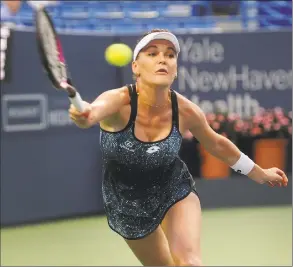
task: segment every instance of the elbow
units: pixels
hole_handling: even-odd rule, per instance
[[[229,162],[234,160],[235,156],[235,150],[238,150],[234,144],[228,139],[225,137],[218,134],[217,135],[214,140],[210,145],[209,148],[209,152],[213,155],[219,158]]]
[[[214,155],[221,159],[229,165],[231,166],[232,165],[239,159],[240,153],[239,149],[227,138],[223,136],[219,135],[219,137],[215,145],[215,150]]]
[[[222,153],[225,151],[226,151],[230,144],[231,143],[230,140],[225,137],[218,134],[217,135],[217,136],[215,144],[215,148],[217,152],[221,154]]]

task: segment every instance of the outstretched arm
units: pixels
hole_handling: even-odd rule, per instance
[[[287,186],[288,179],[283,171],[277,168],[263,169],[255,163],[245,155],[228,139],[218,134],[211,128],[207,122],[205,115],[199,107],[193,103],[188,100],[187,108],[187,121],[189,129],[194,136],[203,146],[208,152],[221,160],[227,164],[236,171],[246,175],[253,180],[261,184],[266,183],[272,186],[276,185],[281,186]]]
[[[122,106],[129,104],[130,100],[127,86],[120,88],[107,91],[98,96],[94,102],[90,103],[84,102],[85,106],[85,112],[81,113],[71,104],[69,111],[71,119],[75,122],[75,124],[81,128],[87,128],[91,127],[96,124],[103,122],[105,120],[110,120],[110,118],[118,113]]]

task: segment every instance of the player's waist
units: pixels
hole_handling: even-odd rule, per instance
[[[178,179],[189,174],[188,170],[185,164],[177,157],[173,162],[165,165],[151,168],[151,167],[146,168],[145,166],[141,165],[137,165],[111,164],[107,164],[103,166],[104,179],[110,179],[114,181],[120,182],[126,185],[132,186],[145,187],[143,188],[154,186],[158,184],[163,186],[171,181],[173,176]]]

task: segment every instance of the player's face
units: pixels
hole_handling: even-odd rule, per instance
[[[165,87],[170,86],[173,82],[177,74],[177,57],[174,45],[170,41],[164,40],[153,40],[140,52],[138,57],[136,61],[132,64],[133,71],[136,75],[139,74],[140,82],[145,83],[150,85],[161,86]]]

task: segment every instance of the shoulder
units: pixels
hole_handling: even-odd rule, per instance
[[[100,99],[107,98],[107,99],[111,98],[112,100],[116,100],[124,104],[129,104],[130,100],[130,98],[129,91],[127,86],[123,86],[123,87],[112,89],[105,91],[99,96]]]
[[[180,117],[184,120],[185,124],[189,126],[187,128],[194,127],[202,121],[205,117],[203,111],[199,108],[200,107],[188,99],[186,97],[175,91],[177,97],[178,107]]]
[[[194,103],[188,99],[186,97],[175,91],[174,92],[176,93],[178,104],[178,108],[180,113],[184,114],[187,118],[197,116],[201,116],[203,113],[203,111]]]
[[[127,86],[121,86],[123,87],[106,90],[105,92],[102,93],[104,94],[113,95],[117,95],[124,96],[129,95],[129,91]]]

